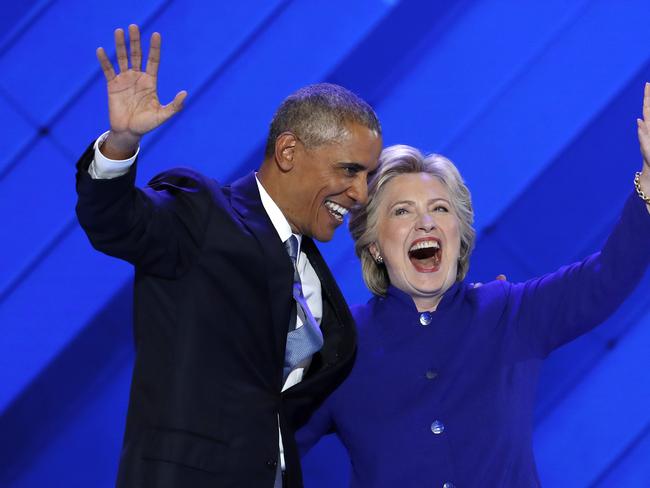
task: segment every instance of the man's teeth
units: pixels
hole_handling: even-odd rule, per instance
[[[343,217],[348,213],[348,209],[345,208],[340,205],[330,201],[325,201],[325,205],[332,214],[339,220],[343,220]]]
[[[427,240],[425,241],[420,241],[412,245],[409,251],[413,251],[421,249],[432,248],[439,249],[440,246],[438,242],[433,240]]]

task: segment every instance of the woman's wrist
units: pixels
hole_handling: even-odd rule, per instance
[[[635,173],[634,182],[635,189],[639,197],[648,205],[650,205],[650,172],[645,164],[643,170]]]

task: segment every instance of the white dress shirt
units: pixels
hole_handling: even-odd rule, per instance
[[[262,204],[283,244],[292,234],[297,237],[299,248],[296,266],[302,283],[303,293],[310,310],[320,327],[323,307],[320,281],[306,255],[301,248],[302,235],[297,234],[293,234],[291,228],[289,223],[283,213],[264,188],[256,175],[256,180]],[[94,158],[89,167],[88,172],[93,179],[110,179],[126,174],[134,162],[140,150],[139,146],[136,152],[131,158],[124,160],[112,160],[103,155],[99,148],[108,135],[108,130],[98,138],[94,146]],[[305,359],[292,370],[285,381],[282,390],[283,391],[300,382],[311,361],[311,357]],[[281,470],[285,469],[282,439],[280,434],[280,460]],[[297,313],[296,328],[303,327],[303,322],[301,316]]]

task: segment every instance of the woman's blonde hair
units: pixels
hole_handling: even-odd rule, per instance
[[[361,261],[363,278],[367,286],[375,295],[385,295],[390,283],[386,267],[382,264],[377,264],[368,247],[377,240],[376,228],[378,221],[378,211],[383,191],[389,181],[402,174],[427,173],[439,179],[449,192],[451,205],[460,222],[460,248],[456,280],[460,281],[466,276],[469,266],[469,258],[474,246],[476,234],[472,225],[474,217],[470,193],[455,165],[449,159],[437,154],[423,155],[418,149],[405,145],[394,145],[384,149],[380,155],[378,168],[370,177],[368,183],[368,201],[367,205],[353,209],[351,213],[349,228],[355,243],[355,252]]]

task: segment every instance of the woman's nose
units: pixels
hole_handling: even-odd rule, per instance
[[[418,217],[417,225],[419,229],[426,231],[430,231],[436,227],[434,218],[429,214],[423,214]]]

